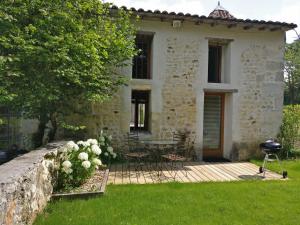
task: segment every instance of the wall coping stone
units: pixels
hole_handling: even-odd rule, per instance
[[[67,141],[58,141],[60,142],[56,142],[50,143],[43,147],[41,147],[35,150],[30,151],[30,152],[15,158],[9,162],[5,163],[0,166],[0,184],[1,186],[6,184],[13,183],[18,180],[22,178],[24,174],[25,174],[33,168],[35,164],[42,162],[47,155],[56,154],[57,149],[63,146],[66,142]]]

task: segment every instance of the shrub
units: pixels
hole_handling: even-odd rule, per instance
[[[300,105],[289,105],[284,107],[283,114],[283,119],[282,124],[280,128],[279,139],[283,147],[282,153],[286,155],[287,157],[292,153],[296,151],[297,151],[297,142],[299,141],[300,133],[299,131],[300,127]]]
[[[111,163],[115,160],[117,160],[117,153],[115,153],[111,145],[112,141],[112,136],[104,133],[102,130],[98,138],[99,145],[102,151],[101,158],[101,159],[105,164],[109,164]]]
[[[84,181],[92,175],[96,168],[103,165],[99,157],[102,152],[100,148],[96,139],[89,139],[86,141],[78,141],[76,145],[76,143],[72,141],[69,142],[63,147],[59,150],[57,160],[58,160],[57,177],[57,181],[56,190],[67,190],[76,187],[80,186]]]

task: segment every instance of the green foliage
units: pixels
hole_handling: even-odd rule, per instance
[[[45,124],[50,119],[52,123],[56,123],[56,117],[75,111],[78,102],[86,102],[101,101],[110,97],[126,80],[122,74],[117,73],[117,68],[126,65],[136,52],[134,43],[135,29],[131,22],[132,14],[121,9],[114,13],[110,11],[109,5],[98,0],[53,0],[49,1],[39,0],[2,0],[0,10],[0,103],[22,112],[25,117],[37,118]]]
[[[285,54],[285,82],[286,86],[285,91],[285,104],[299,104],[300,102],[300,41],[298,40],[291,44],[287,44]]]
[[[71,138],[76,141],[84,139],[85,137],[87,127],[83,125],[72,125],[67,123],[63,121],[62,120],[59,124],[60,127],[63,128],[64,132],[64,137],[67,138]]]
[[[279,139],[283,146],[283,153],[288,156],[289,154],[294,152],[295,150],[296,152],[297,145],[300,140],[300,105],[289,105],[284,107],[283,114],[283,121],[280,130]]]
[[[117,153],[115,153],[112,147],[112,135],[105,134],[102,130],[98,138],[98,142],[100,147],[102,151],[102,152],[101,156],[100,156],[103,163],[108,165],[112,163],[117,160],[118,160],[118,156]]]

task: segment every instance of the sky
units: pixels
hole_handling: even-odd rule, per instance
[[[300,0],[220,0],[221,5],[237,18],[242,19],[249,19],[266,20],[294,23],[300,26]],[[118,6],[122,6],[154,10],[158,9],[161,11],[165,10],[169,12],[173,11],[178,13],[179,12],[195,14],[208,16],[208,15],[217,5],[218,0],[107,0],[104,2],[111,2]],[[295,31],[292,30],[287,33],[287,42],[290,43],[298,37]],[[298,26],[296,29],[300,36],[300,30]]]

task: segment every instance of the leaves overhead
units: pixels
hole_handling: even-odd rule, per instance
[[[109,4],[105,4],[98,0],[53,0],[49,1],[39,0],[1,0],[0,9],[0,104],[4,104],[23,112],[29,117],[38,118],[41,112],[52,113],[72,106],[73,100],[100,101],[112,95],[125,81],[124,77],[116,72],[116,68],[124,65],[135,53],[134,37],[135,29],[131,22],[131,14],[120,9],[117,13],[112,14],[109,8]]]

